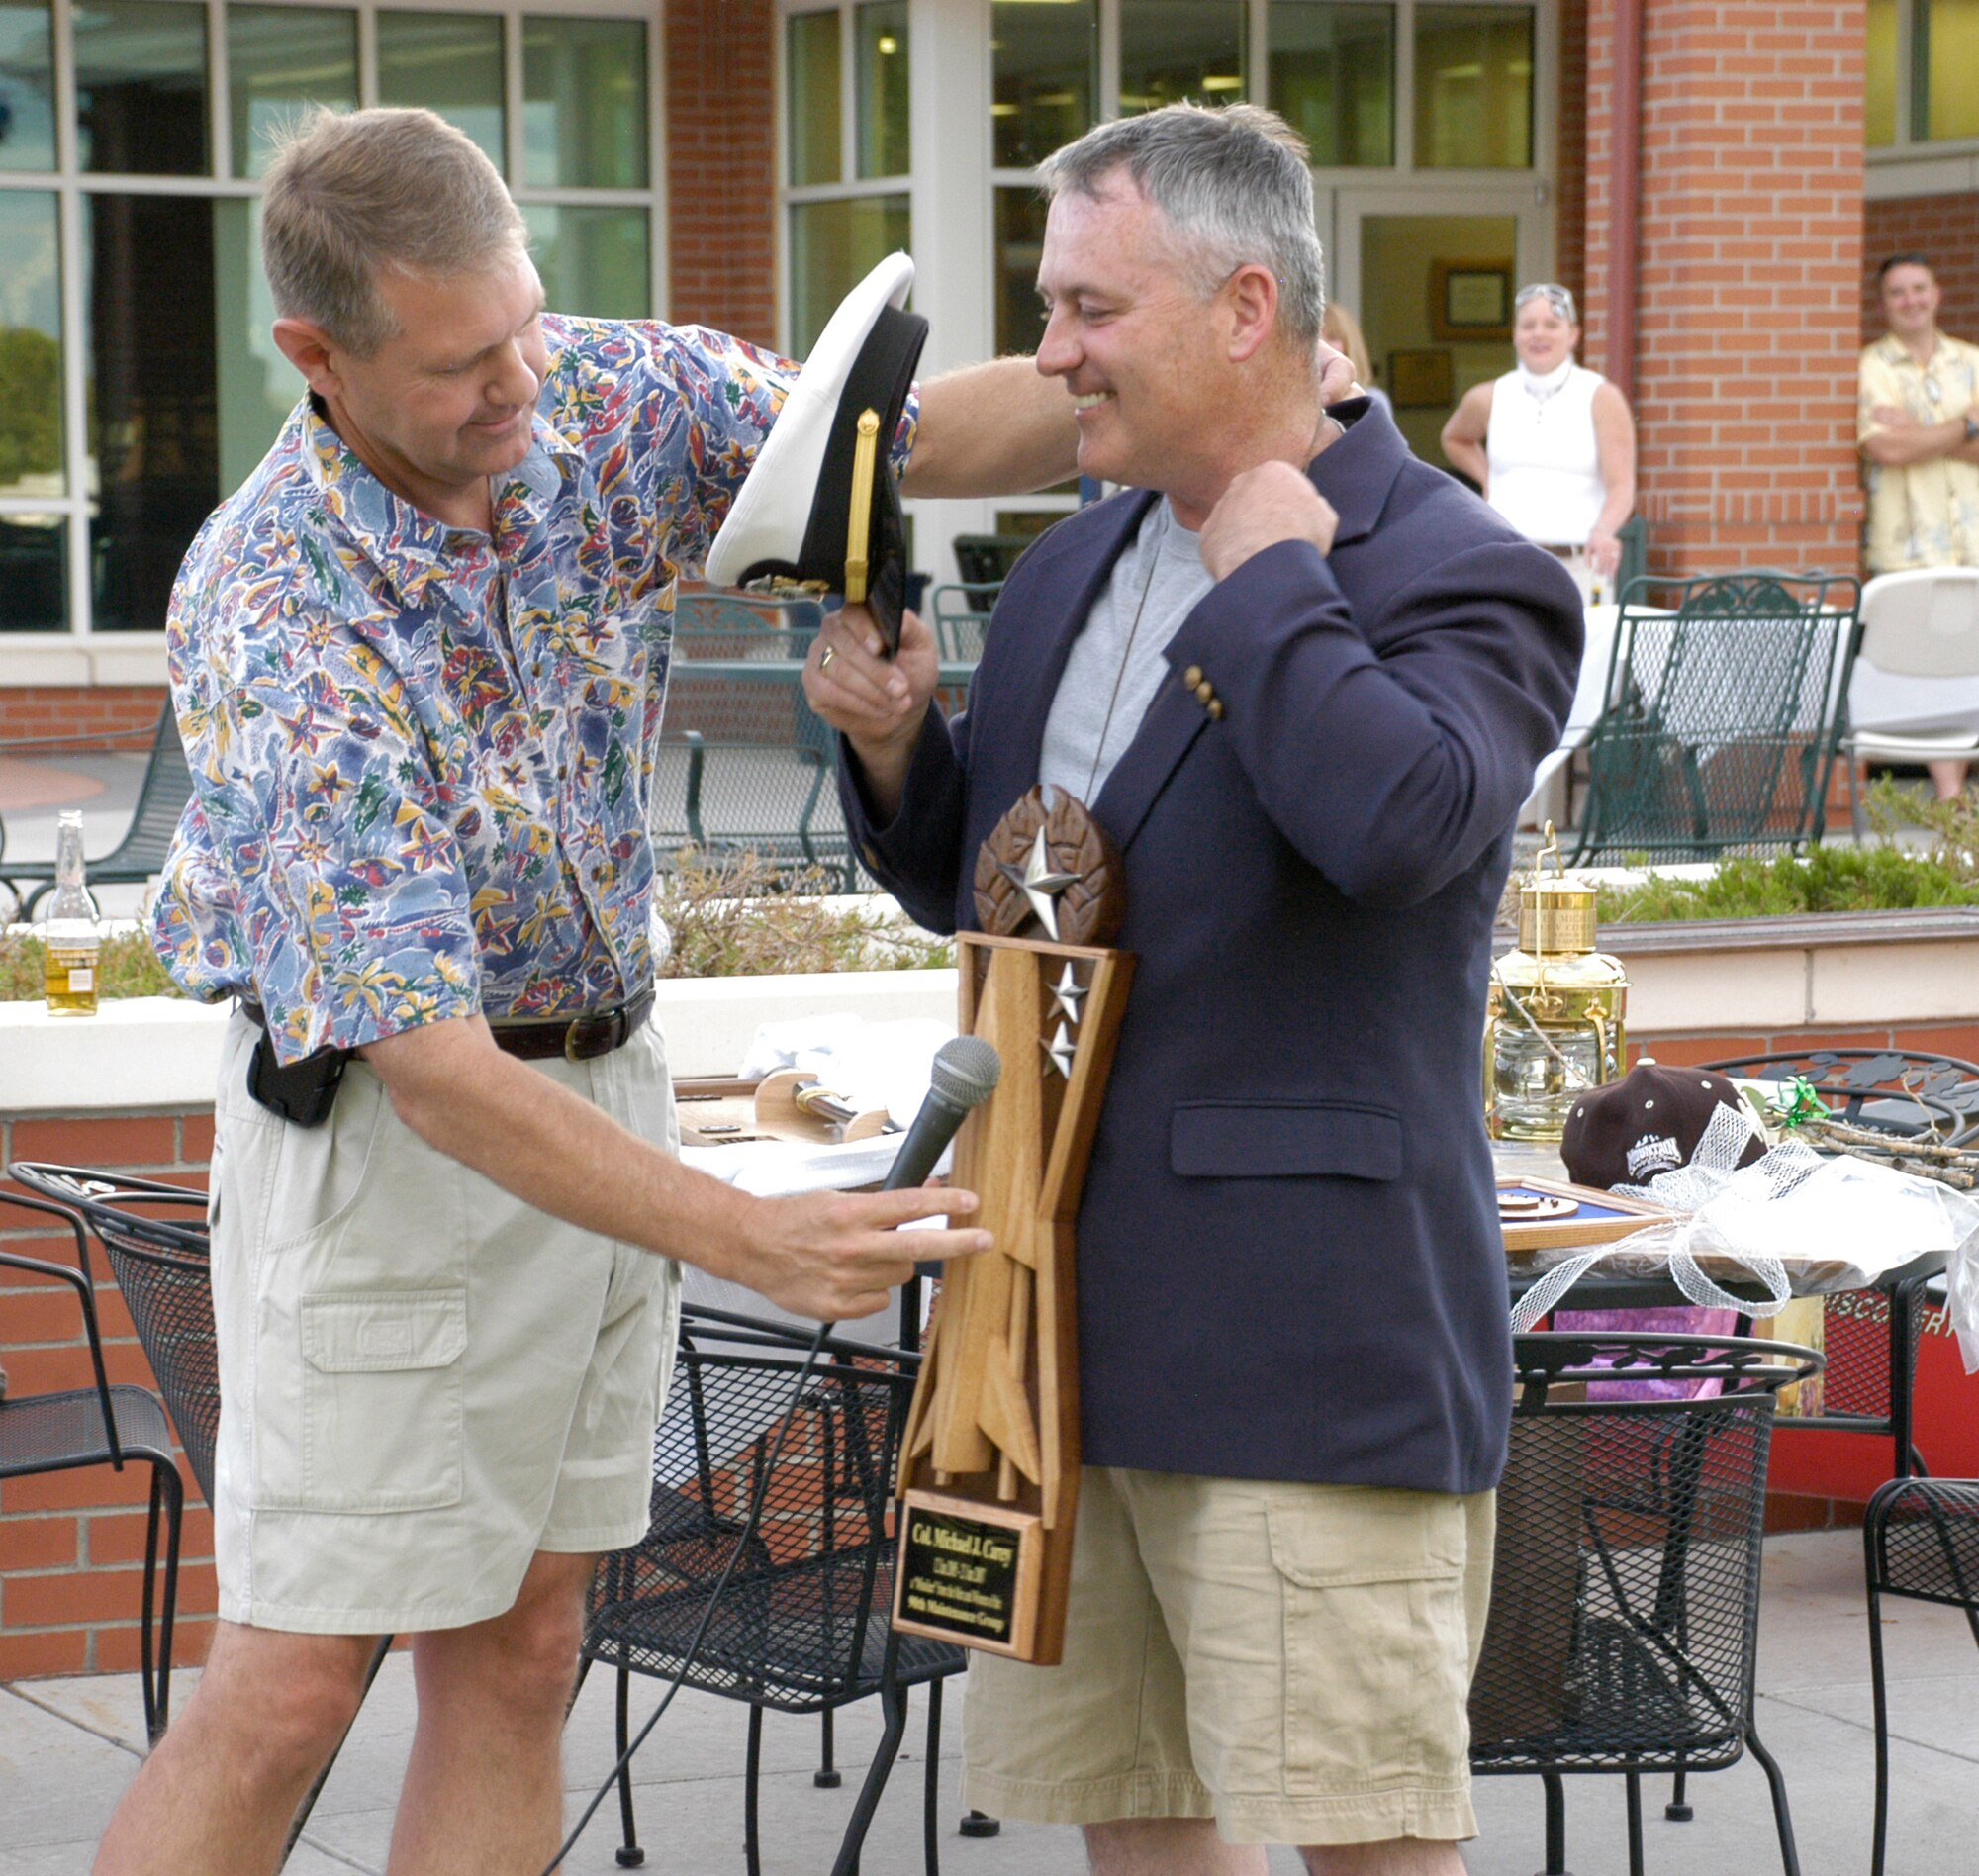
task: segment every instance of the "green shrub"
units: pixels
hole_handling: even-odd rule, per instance
[[[839,876],[821,871],[784,875],[751,854],[715,856],[689,850],[672,857],[656,888],[655,905],[673,936],[673,949],[658,973],[665,978],[697,978],[865,970],[945,968],[955,962],[952,943],[863,905],[827,905],[822,898],[836,890]],[[99,996],[181,995],[141,933],[130,931],[105,939],[100,960]],[[0,929],[0,1001],[33,1000],[44,996],[42,944],[30,933]]]

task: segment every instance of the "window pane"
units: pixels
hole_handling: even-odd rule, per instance
[[[258,253],[262,203],[258,198],[214,202],[215,278],[218,421],[218,484],[222,496],[237,490],[267,451],[305,389],[301,377],[276,348],[271,331],[275,312]]]
[[[206,19],[204,8],[168,0],[89,0],[73,9],[80,163],[85,170],[101,173],[207,174]]]
[[[46,0],[0,0],[0,169],[48,170],[55,166],[52,106],[51,18]]]
[[[861,278],[890,253],[910,246],[909,198],[904,194],[794,205],[791,211],[792,343],[796,357],[804,357],[839,302]]]
[[[1100,14],[1094,0],[1073,0],[1066,6],[1034,6],[1027,0],[999,0],[990,8],[990,48],[995,67],[995,102],[989,107],[995,134],[995,161],[999,167],[1026,170],[1093,127],[1100,62]]]
[[[381,11],[377,17],[378,99],[381,105],[429,108],[466,133],[506,177],[503,26],[500,17]]]
[[[1095,122],[1098,27],[1094,0],[1072,0],[1071,4],[1040,6],[1024,0],[998,0],[992,7],[992,28],[994,163],[1006,167],[1032,167],[1060,146],[1081,135]]]
[[[789,179],[792,186],[841,181],[839,59],[839,15],[835,12],[796,14],[787,23],[787,61],[786,81],[790,139]]]
[[[1897,0],[1867,0],[1865,85],[1865,143],[1870,148],[1892,146],[1896,141],[1898,25]]]
[[[1243,0],[1121,0],[1121,114],[1128,115],[1186,99],[1209,103],[1226,102],[1245,96],[1243,53],[1246,20]]]
[[[1029,187],[1003,187],[995,190],[996,257],[995,350],[998,356],[1035,353],[1045,328],[1045,316],[1036,287],[1048,207],[1037,190]]]
[[[522,211],[529,226],[535,258],[550,309],[598,318],[640,319],[651,317],[649,218],[645,209],[554,206],[529,204]]]
[[[1532,163],[1532,101],[1534,15],[1529,8],[1449,7],[1423,6],[1415,14],[1415,163],[1420,167],[1530,167]]]
[[[61,328],[56,197],[51,193],[0,192],[0,496],[50,496],[64,494],[61,423]]]
[[[248,5],[230,6],[227,17],[231,135],[233,173],[238,177],[260,177],[269,164],[271,137],[298,121],[312,104],[347,111],[358,103],[356,14],[350,11]]]
[[[1271,104],[1306,139],[1315,166],[1385,166],[1393,163],[1393,71],[1394,8],[1387,6],[1313,4],[1306,0],[1273,0],[1269,13],[1269,79]]]
[[[58,631],[66,629],[66,523],[59,515],[0,514],[0,631]]]
[[[910,168],[909,140],[909,58],[908,10],[905,0],[870,0],[857,8],[855,16],[858,58],[856,73],[859,135],[859,177],[868,178],[906,174]]]
[[[524,182],[541,187],[645,188],[648,180],[646,27],[638,20],[530,19],[523,22]]]
[[[190,541],[219,498],[213,202],[158,196],[96,195],[83,198],[90,474],[99,499],[91,523],[93,618],[97,630],[162,631],[170,587]]]
[[[1926,136],[1932,141],[1979,136],[1979,87],[1975,87],[1974,74],[1979,71],[1979,0],[1925,0],[1920,21],[1928,36]]]

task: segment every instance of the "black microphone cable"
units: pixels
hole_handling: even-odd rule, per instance
[[[759,1474],[744,1526],[710,1593],[695,1633],[658,1705],[605,1778],[540,1876],[554,1876],[679,1692],[696,1663],[715,1611],[738,1563],[756,1534],[765,1506],[769,1484],[810,1378],[836,1324],[821,1321],[809,1344],[782,1413],[769,1454]],[[928,1094],[881,1188],[888,1191],[922,1185],[969,1111],[989,1098],[1000,1079],[1000,1059],[993,1045],[979,1037],[959,1035],[935,1053]],[[742,1327],[754,1326],[748,1318],[699,1307],[698,1316]]]

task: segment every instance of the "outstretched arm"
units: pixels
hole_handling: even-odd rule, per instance
[[[1447,459],[1475,482],[1480,490],[1488,493],[1488,461],[1485,446],[1492,403],[1492,384],[1488,382],[1467,391],[1442,431],[1441,444]]]
[[[436,1022],[370,1043],[359,1052],[380,1078],[398,1115],[424,1141],[534,1206],[605,1237],[674,1257],[755,1289],[780,1305],[824,1320],[854,1320],[883,1306],[889,1290],[907,1279],[915,1258],[941,1258],[988,1249],[990,1235],[977,1229],[898,1236],[895,1227],[915,1218],[975,1211],[975,1195],[931,1188],[879,1194],[813,1193],[792,1198],[757,1200],[689,1168],[572,1092],[499,1050],[483,1017]]]

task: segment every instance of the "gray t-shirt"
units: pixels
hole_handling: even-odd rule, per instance
[[[1167,498],[1154,502],[1134,540],[1123,550],[1071,651],[1045,725],[1039,780],[1091,805],[1132,740],[1169,668],[1163,655],[1168,644],[1214,583],[1200,560],[1197,535],[1178,522]]]

